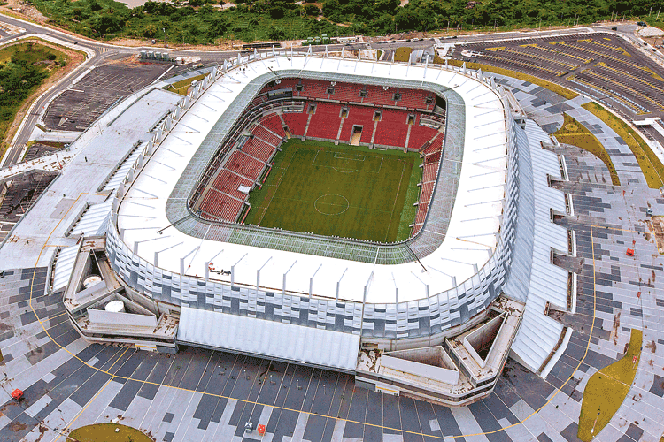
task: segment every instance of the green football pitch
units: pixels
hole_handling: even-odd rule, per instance
[[[274,157],[273,166],[261,187],[252,190],[249,200],[251,207],[243,223],[298,232],[310,232],[322,235],[343,237],[382,242],[392,242],[409,238],[416,211],[414,204],[419,199],[419,183],[422,177],[419,153],[407,153],[397,150],[374,150],[362,147],[314,141],[306,142],[294,139],[282,144],[282,150]]]

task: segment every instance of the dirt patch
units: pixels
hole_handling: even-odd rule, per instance
[[[27,358],[30,363],[34,365],[35,364],[43,359],[43,349],[40,347],[36,347],[38,348],[33,349],[28,353]]]
[[[653,234],[655,238],[657,244],[658,250],[660,254],[664,254],[664,216],[652,216],[651,220],[647,220],[646,223],[648,227]]]
[[[611,332],[610,336],[610,340],[612,340],[614,345],[617,345],[618,332],[620,328],[620,323],[621,311],[618,311],[614,316],[613,326]]]
[[[157,42],[151,45],[150,40],[148,40],[125,38],[116,38],[109,41],[116,45],[131,47],[144,47],[148,46],[155,50],[165,49],[176,50],[191,50],[208,51],[231,50],[241,50],[243,42],[224,41],[216,45],[200,45],[175,43],[166,44],[163,42]],[[283,41],[282,46],[290,48],[290,45],[287,46]],[[299,47],[299,43],[296,43],[295,47]]]
[[[656,353],[657,346],[654,340],[651,340],[651,341],[645,344],[645,348],[650,350],[652,354]]]
[[[6,4],[0,7],[0,11],[8,12],[8,15],[13,15],[18,16],[21,18],[27,18],[40,23],[46,22],[48,19],[39,12],[34,6],[27,4],[21,0],[6,0]]]
[[[40,423],[38,429],[39,427],[39,437],[34,441],[36,442],[40,442],[43,438],[45,434],[48,429],[43,423]]]
[[[27,425],[23,423],[15,423],[10,426],[10,430],[14,432],[25,431],[23,430],[27,429]]]

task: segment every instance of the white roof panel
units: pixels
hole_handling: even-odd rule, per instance
[[[567,234],[565,228],[553,223],[550,216],[550,209],[565,213],[566,207],[563,192],[548,186],[547,175],[560,179],[560,166],[557,155],[540,147],[540,141],[550,142],[548,135],[531,120],[527,120],[526,131],[529,142],[534,188],[535,217],[532,252],[532,262],[530,275],[528,296],[521,325],[512,347],[515,352],[532,370],[537,371],[552,352],[560,338],[563,325],[544,314],[545,305],[547,301],[561,307],[567,307],[567,271],[551,263],[551,248],[567,251]]]
[[[73,246],[61,249],[58,254],[53,276],[53,285],[52,290],[55,292],[66,287],[72,274],[75,260],[79,249],[78,245]]]
[[[70,234],[72,235],[79,234],[86,236],[100,236],[105,233],[111,213],[112,205],[112,200],[109,199],[108,201],[90,206],[86,211],[78,222],[76,222]]]
[[[215,269],[229,270],[235,264],[235,283],[254,286],[259,278],[261,287],[282,290],[283,276],[287,271],[286,291],[307,294],[313,277],[313,295],[334,299],[339,281],[339,299],[363,301],[366,284],[373,274],[373,281],[367,292],[367,302],[393,302],[399,286],[399,301],[418,300],[425,296],[427,285],[431,295],[453,288],[452,278],[444,275],[454,275],[458,284],[473,276],[476,268],[482,268],[495,248],[504,204],[507,160],[505,113],[500,97],[487,84],[450,70],[331,58],[277,57],[251,62],[243,73],[231,72],[216,80],[180,119],[133,182],[119,210],[119,227],[123,232],[123,240],[131,251],[138,242],[138,254],[149,262],[153,262],[155,252],[159,252],[159,268],[180,273],[180,259],[186,256],[185,274],[202,277],[207,262],[213,261]],[[195,238],[173,228],[164,231],[168,236],[158,235],[157,231],[170,225],[166,215],[166,202],[187,165],[215,123],[241,91],[262,74],[291,69],[342,73],[405,80],[422,80],[451,87],[465,100],[466,125],[464,129],[465,144],[457,194],[449,226],[442,245],[431,254],[421,259],[422,266],[436,270],[424,272],[418,262],[389,265],[365,263]]]
[[[213,348],[249,354],[255,354],[278,359],[350,372],[354,372],[356,368],[360,342],[360,337],[353,334],[275,322],[243,316],[229,315],[213,311],[182,307],[177,340]]]

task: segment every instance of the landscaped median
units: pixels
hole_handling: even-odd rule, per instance
[[[468,69],[477,70],[481,69],[484,72],[491,72],[509,77],[514,78],[532,83],[550,90],[568,99],[572,99],[578,96],[576,92],[549,81],[545,80],[523,73],[489,65],[474,63],[470,62],[466,62],[466,66]],[[447,64],[454,66],[461,67],[464,63],[462,60],[450,59]],[[445,60],[435,56],[434,63],[443,64]]]
[[[394,61],[397,62],[409,62],[410,60],[411,53],[413,52],[413,49],[409,47],[400,47],[396,49],[394,57]]]
[[[643,331],[632,329],[630,339],[628,351],[623,358],[598,371],[589,380],[583,392],[583,399],[581,413],[579,418],[578,437],[585,442],[593,440],[609,422],[624,401],[635,378],[642,347]]]
[[[605,148],[595,136],[585,127],[569,115],[564,112],[564,122],[560,129],[553,134],[559,142],[575,146],[591,153],[602,161],[607,168],[610,174],[613,186],[620,186],[621,184],[613,163]]]
[[[154,440],[142,432],[136,429],[124,425],[112,423],[98,423],[79,428],[71,432],[66,439],[68,441],[89,442],[150,442]]]
[[[623,121],[600,105],[596,103],[586,103],[581,106],[599,118],[613,130],[629,147],[632,152],[635,156],[640,167],[645,176],[648,186],[652,188],[659,188],[664,186],[664,166],[660,160],[650,147],[636,131]]]
[[[166,90],[172,92],[176,93],[180,95],[187,95],[190,86],[193,81],[199,81],[205,78],[206,74],[202,74],[197,76],[178,81],[166,87]]]

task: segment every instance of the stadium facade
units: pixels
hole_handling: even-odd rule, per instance
[[[71,298],[91,298],[69,310],[72,320],[87,339],[103,342],[130,339],[133,317],[116,317],[126,331],[86,332],[84,323],[114,295],[136,304],[135,317],[147,308],[163,330],[177,330],[152,339],[141,334],[142,343],[163,350],[175,344],[194,345],[261,356],[354,373],[360,383],[390,392],[408,394],[448,404],[463,404],[490,393],[509,353],[534,371],[544,375],[566,345],[569,334],[546,313],[550,306],[574,310],[574,275],[551,263],[553,252],[573,254],[566,229],[552,224],[552,213],[574,213],[569,197],[549,186],[550,179],[565,179],[565,160],[542,148],[552,140],[529,119],[516,122],[504,89],[480,72],[423,63],[393,64],[357,58],[272,53],[245,57],[214,70],[170,111],[162,115],[147,138],[139,140],[113,197],[103,239],[79,246],[68,290]],[[311,113],[307,103],[337,104],[340,108],[367,103],[337,100],[334,96],[300,99],[293,84],[290,94],[257,99],[269,89],[278,91],[283,80],[356,85],[407,95],[412,91],[444,101],[444,139],[434,175],[421,224],[414,223],[412,238],[392,244],[317,236],[235,223],[239,211],[224,219],[224,210],[204,215],[199,203],[231,156],[255,139],[251,131],[267,118],[280,116],[286,136],[306,137],[307,129],[298,134],[282,116],[288,113]],[[84,262],[104,256],[96,265],[106,285],[95,294],[80,285],[91,266]],[[395,111],[409,111],[395,100],[394,104],[370,106]],[[435,112],[432,100],[419,116]],[[370,139],[369,147],[412,147],[382,145]],[[414,148],[424,151],[432,142]]]

